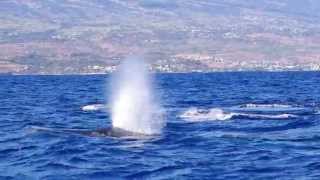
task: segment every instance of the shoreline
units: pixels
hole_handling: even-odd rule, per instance
[[[320,71],[316,70],[296,70],[278,71],[274,71],[252,70],[249,70],[245,71],[220,71],[200,72],[150,72],[153,74],[207,74],[226,73],[320,73]],[[47,73],[49,74],[37,73],[24,74],[6,73],[0,73],[0,76],[103,76],[112,74],[112,72],[108,73],[76,73],[58,74],[53,74]]]

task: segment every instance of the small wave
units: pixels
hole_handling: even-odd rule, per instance
[[[187,121],[195,122],[198,121],[219,120],[227,120],[232,118],[235,114],[231,113],[227,113],[222,110],[223,109],[213,108],[208,110],[204,109],[200,109],[194,107],[189,109],[180,115],[180,118],[182,118],[186,120]]]
[[[279,112],[290,111],[288,112],[297,111],[301,111],[306,109],[301,107],[291,105],[279,104],[256,104],[250,103],[248,104],[247,104],[236,106],[229,108],[231,110],[243,112],[250,111],[268,112]]]
[[[242,105],[239,107],[250,108],[255,108],[257,107],[260,108],[258,107],[263,108],[289,108],[293,107],[291,105],[277,104],[244,104],[246,105]]]
[[[194,122],[206,121],[221,120],[228,120],[236,118],[243,119],[260,119],[264,120],[273,119],[287,119],[296,118],[299,116],[292,114],[286,114],[288,113],[282,114],[265,114],[245,113],[226,112],[222,109],[217,108],[205,109],[201,109],[194,107],[190,108],[181,114],[179,117],[187,121]]]
[[[257,114],[237,114],[240,116],[244,116],[249,118],[260,119],[284,119],[295,118],[299,117],[297,115],[289,114],[283,114],[273,115]]]
[[[82,111],[97,111],[102,110],[106,108],[106,105],[102,104],[90,104],[92,105],[87,105],[82,107],[82,109],[81,107]]]

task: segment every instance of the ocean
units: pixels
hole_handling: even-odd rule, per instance
[[[109,99],[111,92],[109,87],[110,75],[66,76],[0,76],[0,179],[105,179],[273,179],[320,179],[320,72],[227,72],[218,73],[156,74],[154,80],[156,98],[164,111],[165,126],[159,134],[146,138],[127,138],[96,136],[90,136],[62,131],[66,129],[91,130],[112,126]]]

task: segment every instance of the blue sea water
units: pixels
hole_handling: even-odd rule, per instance
[[[167,125],[163,130],[162,134],[148,139],[127,139],[107,137],[94,137],[60,132],[38,131],[36,127],[55,129],[94,129],[111,126],[110,114],[106,105],[110,91],[107,85],[111,78],[107,75],[93,76],[0,76],[0,179],[169,179],[320,179],[320,73],[312,72],[287,72],[281,73],[247,72],[245,73],[175,74],[157,74],[155,79],[157,94],[166,112]]]

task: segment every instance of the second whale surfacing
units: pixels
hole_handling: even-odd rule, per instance
[[[31,127],[32,130],[46,132],[50,133],[69,134],[76,134],[88,136],[93,137],[105,137],[124,138],[137,139],[150,137],[154,135],[142,134],[140,133],[127,131],[123,129],[114,127],[109,127],[93,130],[73,129],[61,129],[49,128],[33,126],[34,127]]]

